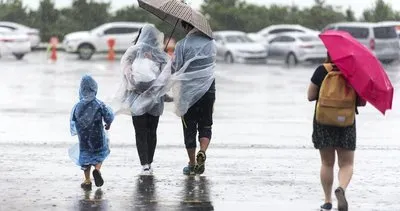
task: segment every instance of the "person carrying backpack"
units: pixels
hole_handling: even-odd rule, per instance
[[[321,182],[325,196],[325,203],[321,206],[321,210],[332,210],[332,190],[334,175],[335,154],[337,152],[339,169],[338,177],[339,181],[339,187],[334,191],[338,202],[338,207],[339,211],[348,211],[348,204],[345,195],[345,191],[349,184],[353,174],[354,152],[356,148],[356,122],[357,106],[366,106],[366,101],[360,98],[355,91],[346,80],[338,68],[332,61],[328,53],[325,63],[317,68],[312,76],[308,91],[308,101],[316,101],[313,123],[313,127],[312,140],[315,148],[319,150],[322,164],[320,172]]]

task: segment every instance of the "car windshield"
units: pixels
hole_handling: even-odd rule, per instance
[[[244,35],[229,35],[231,36],[226,36],[226,39],[227,43],[249,43],[253,42],[250,38]]]
[[[304,42],[308,42],[319,41],[320,39],[318,37],[314,36],[300,36],[299,39]]]

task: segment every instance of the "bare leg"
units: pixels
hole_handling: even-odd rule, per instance
[[[89,166],[85,171],[84,169],[85,181],[86,182],[90,182],[90,178],[91,166]]]
[[[354,151],[343,149],[337,149],[338,158],[339,170],[338,174],[339,182],[339,187],[344,188],[342,189],[346,190],[351,180],[353,174],[354,156]]]
[[[191,149],[187,149],[187,153],[189,158],[189,165],[195,165],[196,163],[195,155],[196,151],[196,148],[189,148]]]
[[[99,163],[95,165],[95,169],[100,170],[102,165],[102,163]]]
[[[321,160],[321,168],[320,173],[321,183],[323,187],[325,198],[325,203],[331,203],[332,201],[332,189],[334,177],[334,173],[335,153],[335,149],[333,148],[325,148],[327,149],[322,149],[320,150]]]
[[[208,148],[210,141],[210,139],[206,138],[200,138],[200,150],[206,152],[206,151]]]

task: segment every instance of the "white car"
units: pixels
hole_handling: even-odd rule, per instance
[[[0,28],[0,57],[7,55],[13,55],[19,60],[21,60],[25,55],[31,51],[31,47],[29,37],[25,34],[18,33],[11,30],[12,29]]]
[[[18,33],[25,34],[27,35],[30,41],[31,48],[34,48],[38,47],[41,41],[40,35],[40,31],[37,29],[31,28],[27,26],[22,25],[17,23],[9,22],[0,22],[0,28],[6,28]]]
[[[281,24],[279,25],[272,25],[265,28],[256,33],[249,33],[249,37],[256,41],[267,43],[271,40],[278,34],[288,32],[298,32],[312,34],[318,35],[321,32],[313,30],[300,25],[290,24]]]
[[[314,34],[310,34],[298,32],[293,32],[291,33],[282,33],[277,35],[269,42],[268,53],[268,59],[284,61],[287,64],[292,66],[302,62],[321,62],[325,59],[327,55],[327,51],[323,43],[318,36]]]
[[[377,23],[353,22],[345,22],[343,23],[337,23],[331,24],[324,28],[324,31],[329,30],[336,30],[345,31],[349,33],[356,39],[361,43],[371,50],[379,60],[383,63],[389,64],[395,61],[399,60],[400,47],[399,42],[398,36],[395,29],[393,25],[385,25]]]
[[[217,58],[226,61],[227,63],[242,62],[253,61],[257,61],[265,63],[267,58],[267,49],[260,43],[255,42],[246,35],[246,33],[238,31],[219,31],[214,33],[214,38],[216,42],[217,48]]]
[[[114,22],[101,25],[94,29],[89,31],[85,31],[70,33],[65,36],[63,41],[63,45],[67,53],[74,53],[78,54],[80,59],[87,60],[91,58],[94,53],[106,53],[109,49],[108,44],[108,40],[115,39],[115,43],[114,50],[118,53],[123,53],[132,43],[138,34],[138,31],[147,23],[125,22]]]

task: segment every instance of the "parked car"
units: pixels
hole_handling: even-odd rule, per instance
[[[400,47],[398,36],[394,27],[392,26],[386,26],[381,24],[375,23],[368,23],[353,22],[349,23],[337,23],[328,25],[324,30],[340,30],[348,32],[361,43],[373,51],[376,56],[381,62],[386,63],[390,63],[394,61],[399,59]]]
[[[381,26],[391,26],[395,28],[399,41],[400,44],[400,21],[385,21],[387,22],[383,22],[377,23]]]
[[[288,32],[295,32],[308,33],[318,35],[319,33],[320,32],[305,27],[300,25],[290,24],[281,24],[279,25],[272,25],[265,28],[256,33],[251,33],[250,32],[249,37],[256,41],[264,41],[262,42],[267,43],[271,40],[278,34]]]
[[[1,28],[0,26],[0,57],[7,55],[13,55],[17,58],[15,59],[21,60],[25,55],[31,51],[31,47],[29,38],[26,34],[20,33],[10,30],[12,29],[5,28]]]
[[[327,51],[322,41],[314,33],[310,34],[299,32],[293,32],[289,33],[282,33],[278,34],[269,42],[268,51],[268,59],[275,60],[283,61],[289,65],[295,65],[301,62],[307,62],[305,61],[314,62],[319,62],[323,61],[326,57]]]
[[[262,44],[255,42],[246,35],[246,33],[238,31],[218,31],[214,33],[214,37],[216,42],[217,48],[217,58],[226,61],[227,63],[242,62],[254,61],[255,62],[266,62],[267,56],[267,50]]]
[[[17,23],[9,22],[0,22],[0,28],[7,28],[15,32],[27,35],[30,41],[31,48],[35,48],[38,47],[41,41],[40,35],[40,31],[37,29],[31,28],[27,26],[22,25]]]
[[[108,42],[109,39],[115,39],[115,43],[114,50],[118,53],[123,53],[132,43],[135,38],[138,34],[139,29],[143,27],[146,23],[126,22],[114,22],[101,25],[94,29],[89,31],[85,31],[70,33],[65,36],[63,41],[63,45],[67,53],[74,53],[78,54],[80,59],[87,60],[91,58],[93,54],[98,53],[104,53],[109,51]]]

